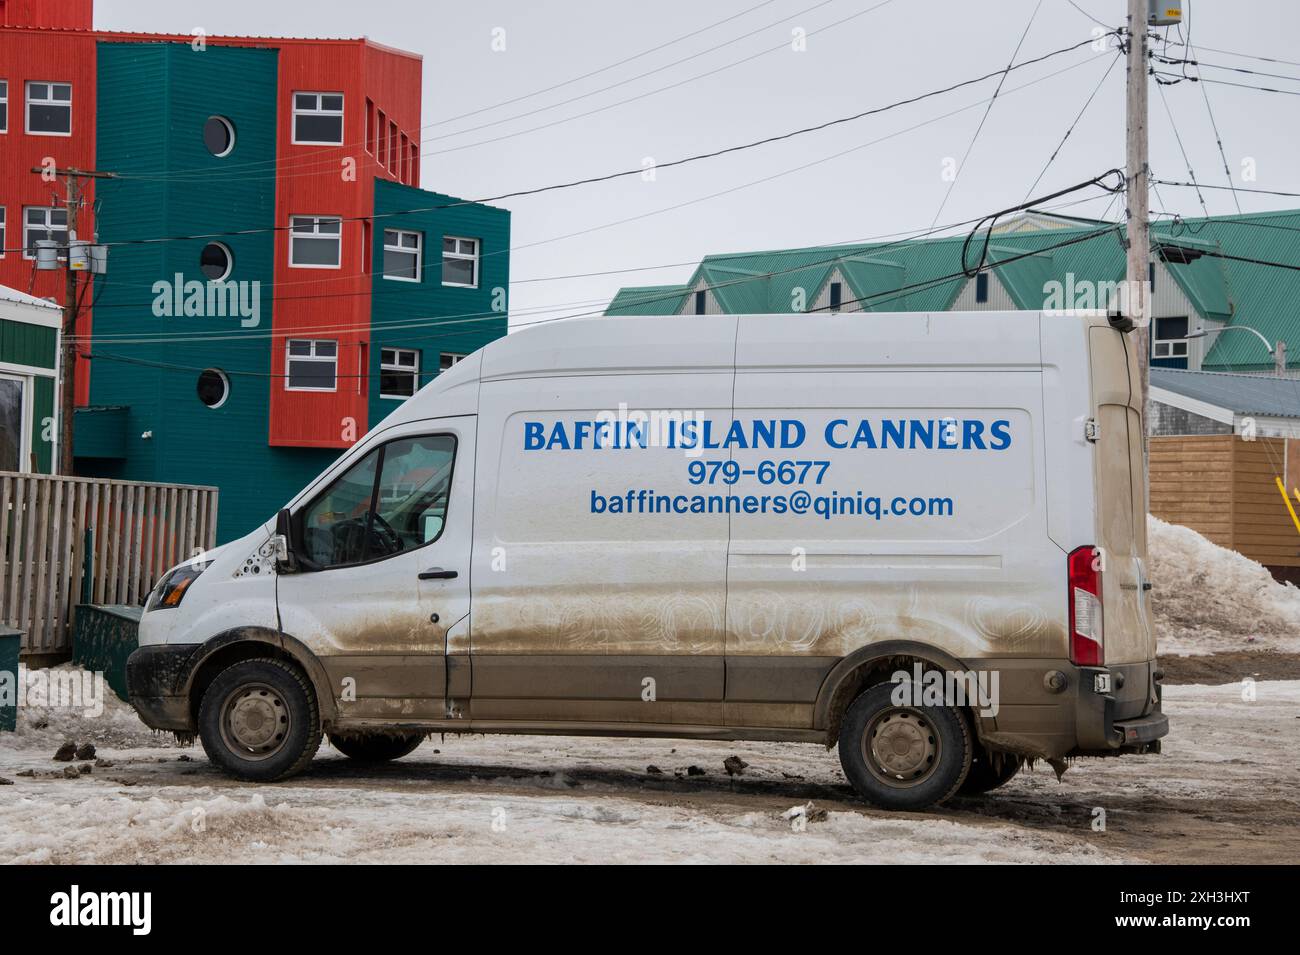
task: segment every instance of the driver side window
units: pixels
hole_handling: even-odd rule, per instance
[[[356,462],[301,512],[302,543],[306,556],[322,569],[377,560],[430,543],[440,537],[445,520],[456,446],[455,437],[444,434],[397,439],[375,449]]]

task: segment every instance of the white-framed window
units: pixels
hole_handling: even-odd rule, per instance
[[[6,207],[0,205],[0,258],[4,258],[7,245],[6,239],[7,235]]]
[[[70,136],[72,132],[72,85],[68,83],[40,81],[27,81],[26,86],[26,132],[35,135]]]
[[[338,349],[337,341],[326,339],[289,339],[286,344],[286,371],[285,384],[286,390],[332,392],[337,389]]]
[[[58,242],[62,248],[59,258],[66,259],[68,241],[67,218],[67,209],[40,207],[24,207],[23,234],[24,259],[32,259],[36,258],[36,241],[49,239]]]
[[[419,388],[420,352],[414,349],[382,347],[381,354],[380,397],[400,400],[411,397]]]
[[[422,233],[404,230],[384,229],[384,240],[383,275],[385,279],[418,282],[422,279]]]
[[[337,269],[341,267],[341,218],[336,216],[306,216],[296,215],[290,217],[289,262],[290,267],[306,268]]]
[[[1153,319],[1152,350],[1152,358],[1186,358],[1188,354],[1188,344],[1187,337],[1189,321],[1187,317],[1165,317]]]
[[[8,84],[7,80],[0,79],[0,133],[7,133],[8,129]]]
[[[479,266],[479,240],[475,239],[451,236],[443,236],[443,271],[442,284],[463,287],[477,287]]]
[[[466,355],[462,353],[444,353],[440,353],[439,364],[439,373],[447,370],[464,359]]]
[[[344,132],[344,97],[342,93],[313,92],[294,91],[293,96],[292,129],[292,143],[302,145],[342,145]]]

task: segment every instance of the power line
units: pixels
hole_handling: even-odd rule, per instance
[[[1244,187],[1226,186],[1218,186],[1206,184],[1200,184],[1193,182],[1183,182],[1159,179],[1152,179],[1154,183],[1175,187],[1186,187],[1200,189],[1230,189],[1239,192],[1269,195],[1294,198],[1300,198],[1300,192],[1291,192]]]
[[[587,234],[606,228],[659,215],[771,181],[835,159],[894,138],[903,134],[934,123],[979,106],[988,101],[983,99],[870,141],[795,167],[714,193],[638,215],[615,220],[582,230],[512,247],[511,249],[483,253],[481,258],[534,247],[539,245]],[[292,301],[296,299],[327,298],[339,298],[371,294],[367,288],[354,292],[334,292],[315,295],[273,296],[273,301]],[[1005,97],[1085,65],[1088,61],[1083,61],[1004,91]],[[153,303],[106,303],[100,308],[119,308],[123,307],[146,308]],[[927,234],[980,221],[979,219],[970,219],[944,226],[934,227]],[[1063,208],[1093,200],[1089,199],[1069,202],[1051,208]],[[371,273],[363,273],[351,278],[364,278]],[[362,323],[352,327],[362,329],[368,327]],[[432,262],[425,267],[435,267]],[[379,294],[402,294],[395,292]],[[306,282],[320,280],[302,280]]]
[[[184,336],[143,334],[138,332],[117,334],[96,333],[74,337],[79,343],[148,344],[198,344],[217,341],[243,341],[254,343],[269,339],[293,337],[304,334],[321,334],[374,330],[385,331],[456,324],[458,319],[503,317],[500,312],[472,312],[399,319],[390,322],[336,323],[312,327],[301,327],[288,331],[250,332],[222,330],[194,332]],[[894,241],[872,246],[872,252],[884,251],[936,233],[982,221],[982,217],[946,224],[931,230],[908,230],[828,244],[842,247],[832,259],[797,265],[795,271],[835,262],[857,247],[890,239]],[[542,314],[562,308],[593,304],[607,300],[606,299],[560,303],[520,310],[510,310],[508,315]],[[614,274],[699,264],[695,261],[631,268],[591,274]],[[1052,211],[1095,201],[1099,196],[1041,207],[1045,211]],[[807,255],[807,248],[766,252],[769,257]],[[755,280],[782,273],[772,272],[756,275]],[[744,253],[714,257],[722,261]],[[138,308],[148,307],[148,302],[130,306]],[[752,280],[740,278],[736,284]],[[548,276],[531,281],[546,281]],[[680,296],[671,295],[656,301]]]
[[[1042,0],[1037,0],[1030,17],[1016,45],[1005,69],[1002,73],[992,96],[967,146],[960,163],[954,172],[931,224],[937,223],[944,209],[985,124],[1006,79],[1014,65],[1016,59],[1042,4]]]
[[[1073,0],[1067,0],[1068,4],[1095,24],[1104,27],[1110,31],[1116,28],[1105,23],[1086,11]]]
[[[1157,77],[1168,77],[1179,82],[1186,80],[1193,82],[1209,83],[1271,93],[1287,95],[1300,95],[1300,90],[1287,90],[1249,84],[1239,83],[1223,80],[1216,80],[1203,77],[1185,77],[1177,74],[1154,71],[1153,75]]]
[[[1162,85],[1157,84],[1157,88],[1181,154],[1187,169],[1190,181],[1197,188],[1197,196],[1204,214],[1208,218],[1209,214],[1204,198],[1201,192],[1189,157],[1184,146],[1177,124],[1174,119]]]
[[[1211,52],[1234,56],[1282,65],[1296,66],[1300,68],[1300,61],[1293,61],[1254,54],[1244,53],[1206,46],[1202,44],[1198,44],[1199,49]],[[1188,46],[1184,43],[1173,43],[1177,46]]]
[[[1242,212],[1240,201],[1235,190],[1231,171],[1226,156],[1226,152],[1209,97],[1206,87],[1202,83],[1200,87],[1220,155],[1227,182],[1232,191],[1233,201],[1238,213]],[[1190,43],[1190,24],[1188,39]],[[1189,45],[1189,50],[1193,49]]]
[[[633,216],[613,220],[583,229],[481,254],[482,259],[520,251],[555,242],[590,234],[597,231],[671,212],[772,181],[842,157],[976,108],[989,100],[977,101],[874,139],[776,173],[709,194]],[[1009,96],[1084,66],[1097,57],[1093,57],[1005,90],[1003,96]],[[328,279],[315,278],[275,283],[277,291],[284,286],[346,281],[370,278],[373,272],[331,275]],[[314,296],[278,296],[277,301],[318,297],[347,297],[370,294],[366,288],[356,292],[340,291]],[[102,308],[146,307],[151,303],[107,303]],[[436,269],[438,262],[432,259],[424,267]],[[155,282],[135,283],[140,287],[152,288]],[[116,280],[121,273],[120,267],[114,278],[116,286],[126,284]],[[963,225],[978,220],[968,220],[951,226]],[[1067,207],[1078,203],[1071,202],[1061,205]]]
[[[647,49],[605,66],[540,89],[454,116],[422,125],[417,132],[447,124],[553,91],[621,66],[745,16],[771,4],[776,0],[765,0],[736,14]],[[263,160],[223,165],[224,170],[246,170],[291,161],[286,157],[281,159]],[[365,141],[340,144],[333,148],[341,151],[363,149],[368,145]],[[202,169],[192,168],[183,170],[170,170],[174,173],[203,173]],[[603,91],[595,90],[592,95]]]
[[[571,122],[683,86],[774,52],[789,49],[788,40],[779,44],[700,74],[602,106],[543,124],[500,136],[436,150],[421,150],[421,159],[491,144]],[[812,11],[834,0],[823,1],[736,39],[639,75],[565,101],[493,122],[451,133],[421,139],[418,144],[422,147],[429,143],[533,115],[582,99],[591,97],[668,68],[746,38],[792,18]],[[189,181],[194,178],[206,180],[212,177],[212,170],[192,169],[189,175],[179,173],[153,177],[142,176],[137,178],[161,181]],[[301,168],[320,166],[337,166],[341,157],[336,153],[344,147],[331,147],[329,151],[337,154],[326,158],[283,161]],[[870,13],[894,0],[884,0],[873,6],[809,32],[808,37],[818,34]],[[273,171],[262,179],[291,178],[300,175],[320,175],[320,169],[278,176]],[[282,160],[262,160],[261,165],[274,164],[278,168]]]
[[[1088,97],[1036,178],[1025,194],[1027,198],[1039,184],[1050,168],[1068,139],[1075,129],[1116,65],[1124,57],[1121,50],[1115,56],[1093,90]]]
[[[705,290],[713,291],[749,282],[762,280],[785,274],[833,264],[852,252],[852,247],[838,250],[832,257],[812,262],[798,264],[782,269],[742,276],[726,282],[720,282],[705,286]],[[1116,225],[1084,237],[1076,237],[1061,243],[1047,246],[1036,250],[1030,254],[1039,254],[1056,248],[1074,244],[1085,239],[1116,230]],[[644,305],[680,299],[685,292],[679,291],[658,296],[650,296],[638,299],[637,304]],[[529,323],[529,325],[537,325],[574,318],[603,314],[602,310],[590,311],[558,316]],[[874,247],[870,251],[877,252],[906,243],[922,236],[915,236],[909,239]],[[1094,179],[1062,191],[1056,195],[1080,190],[1089,186],[1102,177],[1094,177]],[[947,281],[962,277],[966,272],[958,272],[919,284]],[[483,319],[472,317],[468,317],[460,321],[439,322],[440,326],[454,324],[471,324]],[[440,330],[438,334],[430,337],[444,339],[456,336],[457,332],[444,332]],[[1053,197],[1049,196],[1034,200],[1033,205],[1049,200]],[[999,260],[998,264],[1017,260],[1020,256]],[[290,337],[285,333],[272,333],[272,337]],[[913,286],[907,286],[897,291],[905,291]],[[986,221],[991,216],[984,216],[980,221]],[[161,342],[170,342],[174,339],[162,339]],[[936,230],[929,230],[921,235],[932,233]],[[499,313],[491,317],[498,319],[501,317]],[[100,356],[112,359],[119,356]],[[185,370],[202,370],[181,367]],[[306,334],[300,330],[295,334]]]
[[[1007,69],[999,70],[877,107],[752,141],[692,155],[656,165],[657,170],[667,169],[736,153],[814,133],[877,115],[974,85],[1014,69],[1020,69],[1075,50],[1094,41],[1090,39],[1051,52],[1015,65]],[[361,216],[337,217],[340,222],[373,221],[475,205],[489,204],[505,200],[600,183],[645,173],[643,166],[631,169],[560,183],[509,192],[489,197]],[[111,247],[222,238],[291,231],[291,225],[257,228],[200,234],[120,240],[101,244]]]

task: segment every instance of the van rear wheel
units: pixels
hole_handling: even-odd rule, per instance
[[[982,751],[973,757],[970,769],[959,790],[959,794],[965,796],[979,795],[996,789],[1010,781],[1019,771],[1024,763],[1023,758],[1008,754],[992,754]]]
[[[839,751],[844,772],[858,793],[870,803],[885,809],[918,811],[942,802],[958,791],[970,768],[972,748],[967,723],[955,707],[898,705],[892,700],[896,684],[889,683],[871,687],[858,696],[846,711],[839,733]]]
[[[424,734],[399,735],[395,736],[377,734],[353,736],[330,733],[329,743],[349,758],[359,762],[366,762],[370,763],[396,760],[414,751],[424,740]]]
[[[276,659],[253,659],[234,664],[219,673],[203,694],[198,715],[199,733],[203,748],[211,761],[239,779],[269,783],[294,775],[306,767],[319,747],[322,733],[315,693],[300,669]]]

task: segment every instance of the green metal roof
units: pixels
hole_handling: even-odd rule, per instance
[[[674,314],[681,310],[691,290],[702,282],[710,287],[724,313],[789,313],[801,299],[809,307],[837,268],[850,287],[844,301],[877,311],[932,311],[949,309],[967,280],[945,278],[962,269],[963,236],[939,238],[711,255],[702,261],[686,285],[625,288],[616,295],[606,313],[628,315]],[[994,234],[986,263],[995,272],[1017,306],[1028,310],[1044,307],[1046,283],[1116,282],[1123,279],[1125,264],[1122,229],[1086,239],[1105,225],[1033,230]],[[1270,339],[1300,343],[1300,272],[1204,255],[1185,263],[1166,261],[1166,268],[1202,317],[1250,325]],[[1152,244],[1300,265],[1300,209],[1158,222],[1152,224]],[[1272,367],[1253,336],[1216,336],[1204,363],[1208,366]],[[979,243],[972,243],[968,256],[974,265]]]
[[[657,286],[627,287],[620,290],[606,309],[607,315],[652,315],[675,314],[679,311],[688,294],[688,287],[680,285],[661,285]]]

